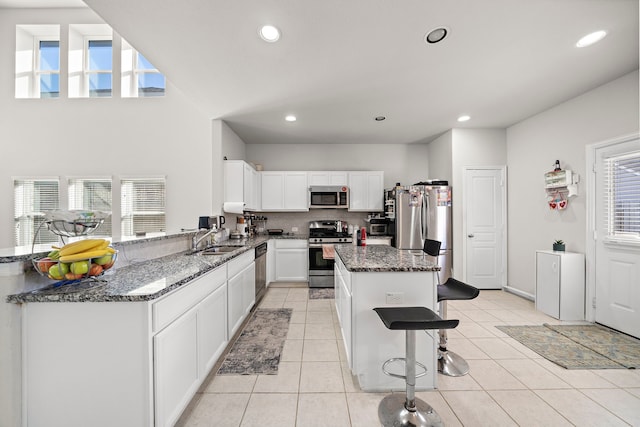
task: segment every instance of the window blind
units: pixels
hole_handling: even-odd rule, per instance
[[[605,160],[605,216],[607,233],[610,238],[627,238],[640,240],[640,152],[634,152],[619,156],[613,156]]]
[[[112,212],[112,183],[110,178],[89,179],[79,178],[68,179],[68,185],[69,209],[74,210],[96,210],[108,212]],[[104,222],[93,234],[95,236],[112,236],[112,218],[108,217]]]
[[[133,236],[137,233],[152,233],[163,232],[166,230],[165,219],[165,178],[143,178],[139,179],[121,179],[121,206],[122,236]]]
[[[16,246],[45,243],[52,243],[58,241],[58,236],[48,230],[44,224],[40,227],[44,220],[44,212],[50,210],[59,209],[59,183],[57,179],[14,179],[14,218],[15,240]]]

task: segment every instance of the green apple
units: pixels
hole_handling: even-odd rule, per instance
[[[51,277],[56,280],[61,280],[65,274],[69,273],[69,265],[64,263],[58,263],[50,267],[48,272]]]
[[[86,274],[89,270],[90,262],[86,260],[82,260],[84,261],[79,261],[71,263],[70,268],[71,273],[78,275]]]
[[[112,254],[108,254],[106,255],[101,256],[103,257],[95,258],[93,259],[93,263],[100,265],[104,265],[110,263],[112,259]]]

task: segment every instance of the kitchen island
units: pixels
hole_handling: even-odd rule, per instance
[[[226,240],[216,245],[226,248],[214,256],[190,251],[191,234],[153,238],[147,241],[115,243],[114,247],[119,251],[115,267],[99,277],[99,281],[58,286],[34,271],[29,259],[44,257],[49,247],[32,253],[6,250],[0,252],[0,266],[11,273],[9,289],[15,290],[7,296],[5,305],[12,324],[8,366],[22,372],[22,378],[11,379],[13,396],[22,396],[22,426],[64,426],[156,426],[173,425],[206,377],[255,303],[254,247],[269,239],[306,239],[306,235],[260,236],[252,239]],[[6,277],[0,277],[1,284],[7,283]]]
[[[357,378],[361,388],[366,391],[405,390],[404,380],[385,375],[382,371],[382,363],[391,358],[404,357],[405,347],[405,335],[403,331],[387,329],[373,310],[374,307],[413,306],[424,306],[435,311],[437,303],[437,281],[436,274],[439,268],[422,256],[387,246],[368,246],[336,245],[335,279],[335,303],[348,361],[352,374]],[[416,334],[416,359],[427,367],[427,374],[416,381],[416,388],[420,390],[436,388],[437,351],[437,335],[434,330]],[[404,375],[404,367],[399,363],[392,371]]]

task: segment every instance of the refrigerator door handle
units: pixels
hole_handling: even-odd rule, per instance
[[[422,213],[421,217],[422,223],[422,240],[427,239],[428,228],[429,214],[429,206],[428,193],[424,192],[422,195],[423,198],[422,203]]]

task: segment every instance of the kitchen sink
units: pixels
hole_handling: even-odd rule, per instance
[[[223,255],[227,253],[232,252],[240,248],[239,247],[227,246],[217,246],[211,247],[198,251],[189,253],[195,255]]]

